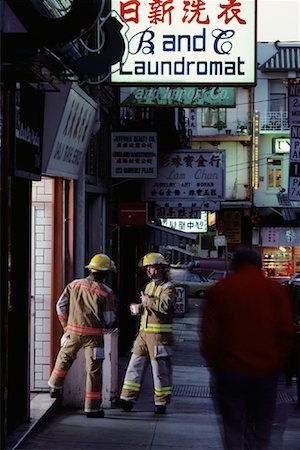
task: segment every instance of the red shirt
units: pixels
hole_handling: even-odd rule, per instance
[[[278,372],[284,365],[292,344],[293,334],[293,320],[287,293],[277,282],[267,279],[254,265],[247,265],[215,285],[209,291],[202,324],[203,340],[203,354],[213,367],[222,367],[245,373],[265,374]]]

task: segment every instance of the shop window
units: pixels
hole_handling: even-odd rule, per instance
[[[293,267],[292,260],[293,262],[292,253],[292,247],[266,247],[263,251],[263,269],[266,276],[275,277],[290,277],[293,273]]]
[[[220,129],[226,128],[226,109],[224,108],[202,108],[202,127],[212,127]]]
[[[295,247],[295,271],[296,273],[300,273],[300,247]]]
[[[268,184],[267,188],[270,189],[281,188],[282,184],[282,160],[280,159],[274,159],[268,158],[267,161],[267,176]]]

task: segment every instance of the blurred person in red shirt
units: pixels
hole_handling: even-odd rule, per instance
[[[266,449],[270,448],[271,430],[275,409],[278,378],[288,358],[294,336],[292,315],[287,293],[278,283],[265,277],[262,272],[262,263],[260,255],[254,250],[247,248],[239,248],[232,261],[233,273],[209,289],[201,330],[203,337],[202,351],[215,377],[217,398],[223,420],[225,443],[226,449]],[[249,446],[249,435],[252,442]]]

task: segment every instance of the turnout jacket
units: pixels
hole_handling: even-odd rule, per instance
[[[144,306],[141,302],[139,305],[139,313],[141,314],[140,331],[156,333],[172,333],[172,325],[174,312],[176,291],[174,285],[169,281],[165,281],[161,284],[157,284],[152,280],[145,286],[145,293],[149,298]]]
[[[68,332],[88,336],[102,337],[104,328],[112,327],[116,319],[115,312],[115,301],[113,291],[105,284],[94,279],[93,275],[89,275],[87,278],[74,280],[66,286],[59,299],[56,306],[58,317],[65,333]]]

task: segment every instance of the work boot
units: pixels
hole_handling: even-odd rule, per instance
[[[60,398],[61,396],[61,389],[54,388],[50,388],[50,397],[53,398]]]
[[[103,409],[98,411],[86,412],[86,417],[89,418],[104,418],[105,416]]]
[[[156,405],[155,408],[154,412],[156,413],[154,414],[165,414],[166,412],[166,405]]]
[[[132,410],[133,406],[133,402],[132,401],[128,401],[119,398],[115,403],[116,406],[121,408],[126,412],[130,412]]]

